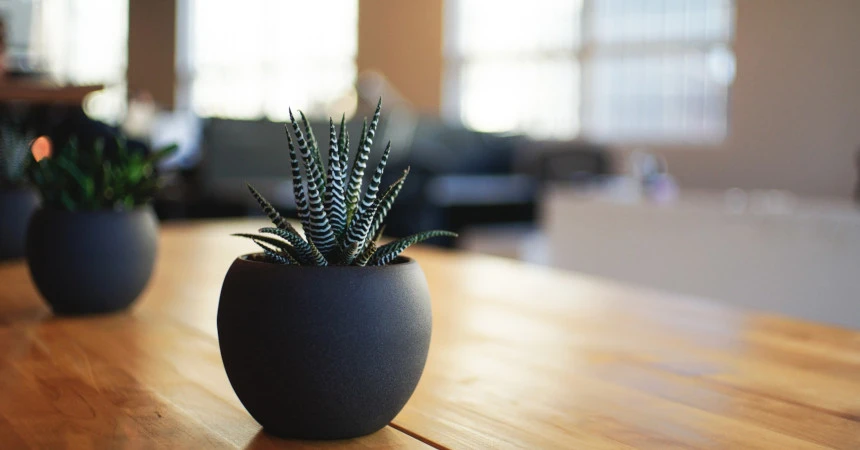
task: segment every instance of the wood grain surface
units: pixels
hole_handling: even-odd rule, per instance
[[[433,295],[434,325],[429,361],[416,393],[391,426],[364,438],[328,443],[281,440],[267,436],[241,406],[226,378],[218,350],[215,320],[221,281],[234,257],[253,250],[253,245],[227,235],[255,230],[262,222],[243,220],[164,225],[156,271],[146,292],[130,312],[93,317],[56,318],[43,306],[22,262],[0,263],[0,448],[450,448],[775,448],[860,448],[860,332],[727,308],[711,302],[665,294],[597,279],[493,258],[425,248],[410,250],[425,270]]]

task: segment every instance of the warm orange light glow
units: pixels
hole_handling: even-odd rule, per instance
[[[31,151],[33,156],[36,161],[39,161],[45,158],[49,158],[52,154],[52,144],[49,138],[45,136],[41,136],[34,140],[31,146]]]

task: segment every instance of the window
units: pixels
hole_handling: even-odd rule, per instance
[[[267,117],[274,120],[285,120],[288,116],[287,108],[301,109],[310,114],[325,112],[326,106],[351,91],[356,75],[358,0],[245,0],[239,3],[233,0],[187,0],[180,12],[180,22],[186,25],[179,29],[186,41],[179,48],[179,88],[187,97],[183,100],[200,116],[251,119]]]
[[[111,123],[117,123],[125,111],[128,25],[128,0],[38,0],[33,2],[32,40],[29,44],[33,55],[59,82],[73,84],[105,84],[105,89],[89,96],[84,105],[87,115]]]
[[[538,137],[570,138],[579,131],[579,81],[580,67],[578,58],[579,38],[578,27],[574,26],[580,19],[582,2],[541,0],[527,3],[514,0],[449,0],[447,14],[446,52],[447,64],[445,99],[447,112],[460,117],[466,125],[485,131],[524,131]]]
[[[727,132],[728,90],[734,76],[734,55],[730,46],[733,28],[731,0],[537,0],[529,3],[485,0],[449,0],[446,34],[446,108],[473,128],[489,131],[521,131],[539,138],[570,138],[578,135],[613,142],[707,142],[723,140]]]

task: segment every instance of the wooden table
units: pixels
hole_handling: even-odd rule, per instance
[[[215,321],[220,284],[233,257],[253,248],[228,233],[254,230],[259,222],[234,221],[170,225],[163,228],[159,262],[148,290],[130,313],[84,318],[53,318],[40,302],[21,263],[0,265],[0,448],[340,448],[676,448],[860,448],[860,333],[782,318],[739,311],[711,303],[654,292],[587,277],[497,259],[422,248],[411,251],[425,269],[434,300],[434,331],[427,368],[413,398],[390,426],[371,436],[349,441],[325,443],[286,441],[268,437],[244,410],[228,383],[219,355]]]

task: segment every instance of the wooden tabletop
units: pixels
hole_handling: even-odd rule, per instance
[[[327,443],[288,441],[268,437],[240,405],[225,376],[218,349],[215,318],[222,279],[234,257],[254,248],[228,233],[253,231],[260,222],[233,221],[167,225],[163,229],[158,265],[148,290],[129,313],[85,318],[55,318],[42,306],[22,263],[0,264],[0,448],[420,448],[706,448],[751,449],[860,448],[860,332],[740,311],[711,303],[493,258],[422,248],[410,251],[426,272],[433,296],[434,329],[427,369],[411,401],[388,428],[361,439]]]

